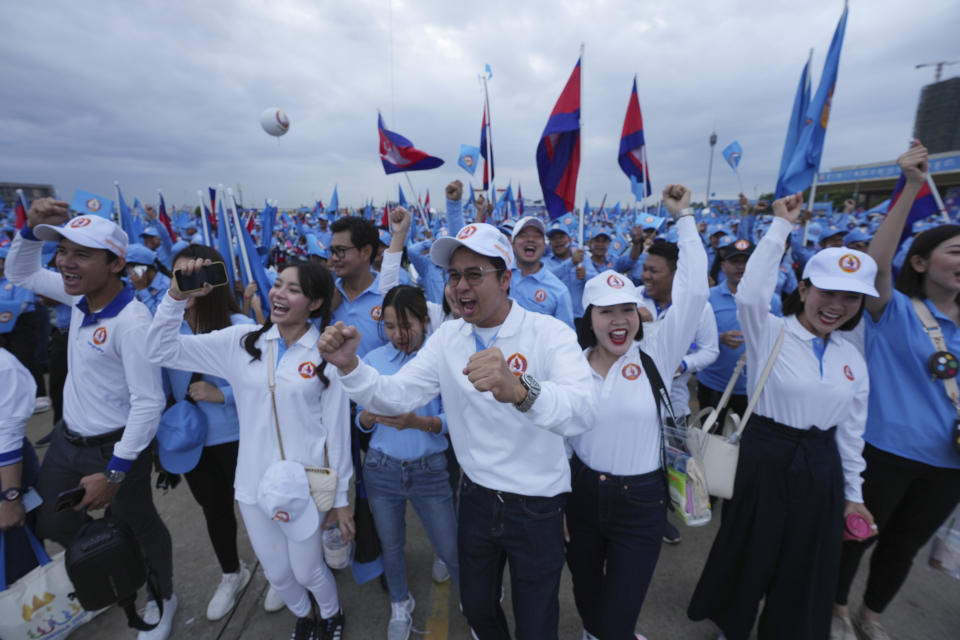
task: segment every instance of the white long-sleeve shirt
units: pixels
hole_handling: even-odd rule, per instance
[[[278,359],[275,376],[278,417],[286,459],[307,465],[320,466],[324,465],[324,445],[328,448],[329,466],[337,471],[338,481],[334,507],[349,505],[347,494],[353,471],[350,449],[349,404],[338,379],[326,370],[330,385],[324,388],[316,375],[323,364],[316,346],[320,333],[312,325],[300,339],[281,353],[279,331],[275,325],[257,339],[256,347],[261,350],[261,359],[254,360],[241,344],[243,337],[257,328],[246,325],[237,325],[200,335],[184,335],[179,332],[186,302],[175,300],[168,293],[160,303],[146,337],[147,350],[152,361],[163,366],[213,375],[226,379],[233,388],[239,422],[239,446],[235,485],[236,500],[255,505],[259,483],[268,466],[281,458],[268,382],[269,341],[277,342],[275,352]]]
[[[22,460],[23,438],[27,422],[33,414],[36,392],[36,384],[32,375],[17,359],[14,355],[5,349],[0,348],[0,420],[0,467],[14,464]]]
[[[60,274],[41,268],[42,242],[28,239],[17,233],[8,255],[5,272],[11,282],[72,307],[68,346],[68,373],[63,390],[63,418],[70,430],[84,436],[96,436],[124,427],[121,439],[114,447],[114,457],[130,463],[152,442],[165,404],[162,384],[161,369],[148,361],[142,335],[152,320],[150,312],[140,301],[133,299],[115,315],[100,319],[95,323],[82,326],[86,314],[75,305],[81,298],[68,295],[64,290]]]
[[[684,217],[678,222],[679,242],[679,256],[671,292],[673,303],[671,312],[665,314],[657,331],[635,344],[614,363],[604,378],[592,370],[592,391],[597,400],[596,427],[590,431],[568,439],[580,459],[592,469],[619,475],[640,475],[661,467],[661,433],[655,398],[649,380],[639,357],[638,346],[650,355],[666,385],[684,357],[697,330],[709,293],[706,256],[692,217]],[[664,406],[663,417],[669,416]]]
[[[542,390],[529,412],[521,413],[511,404],[498,402],[490,392],[478,392],[462,371],[478,347],[473,326],[461,319],[444,322],[433,331],[415,357],[394,375],[382,375],[362,361],[355,370],[340,378],[348,395],[367,409],[383,415],[397,415],[424,405],[438,393],[443,401],[451,440],[459,463],[471,480],[490,489],[532,496],[553,496],[570,490],[570,477],[563,437],[584,432],[594,423],[595,399],[592,389],[590,369],[570,328],[555,318],[523,309],[515,300],[511,300],[511,308],[492,345],[500,349],[514,374],[526,373],[539,380]]]
[[[785,326],[784,340],[778,357],[755,408],[755,413],[798,429],[837,427],[836,440],[842,464],[846,500],[862,503],[862,472],[866,466],[862,455],[869,389],[869,379],[866,364],[858,349],[838,331],[831,332],[820,360],[814,350],[816,337],[804,328],[794,316],[781,318],[769,313],[769,306],[777,281],[778,267],[787,235],[791,232],[791,225],[781,218],[776,218],[750,258],[736,295],[738,318],[745,338],[748,376],[747,389],[753,391],[781,330]]]

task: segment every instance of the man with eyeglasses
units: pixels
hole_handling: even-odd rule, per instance
[[[346,392],[355,401],[374,412],[392,416],[415,409],[439,393],[444,405],[451,441],[464,473],[461,483],[458,539],[463,611],[477,636],[483,640],[511,637],[499,600],[501,576],[506,561],[510,563],[511,589],[517,638],[557,639],[559,614],[558,589],[564,558],[562,511],[564,496],[570,489],[570,473],[563,438],[585,432],[592,424],[595,411],[590,369],[570,328],[556,318],[526,310],[509,296],[514,256],[509,240],[492,225],[477,223],[464,226],[455,237],[439,238],[431,247],[431,260],[445,270],[463,317],[440,324],[414,358],[393,375],[382,375],[356,357],[363,337],[357,327],[338,322],[327,328],[317,345],[326,361],[336,366]]]
[[[373,349],[385,344],[378,329],[383,297],[379,290],[379,274],[371,269],[379,244],[379,234],[372,222],[357,216],[348,216],[336,220],[330,227],[332,234],[329,247],[330,255],[328,266],[335,275],[335,284],[341,295],[342,300],[333,313],[333,320],[358,327],[364,337],[357,353],[361,357]]]

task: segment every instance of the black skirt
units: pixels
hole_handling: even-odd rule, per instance
[[[814,640],[828,638],[839,567],[845,499],[841,463],[834,436],[836,428],[799,430],[754,414],[744,432],[741,443],[733,498],[724,504],[721,525],[687,612],[692,620],[712,619],[730,640],[747,640],[754,623],[761,599],[766,599],[757,630],[759,640]]]

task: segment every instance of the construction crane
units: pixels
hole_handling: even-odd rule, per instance
[[[939,82],[941,79],[943,66],[956,64],[960,63],[960,60],[955,60],[953,61],[941,61],[929,63],[923,63],[915,65],[915,69],[919,69],[925,67],[936,66],[935,75],[935,82]]]

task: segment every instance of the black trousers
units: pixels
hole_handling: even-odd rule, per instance
[[[732,410],[740,416],[744,415],[748,402],[747,395],[731,394],[727,407],[719,414],[714,431],[721,429],[728,411]],[[707,387],[698,380],[697,393],[697,397],[700,408],[713,407],[717,406],[723,394],[722,390],[718,391]]]
[[[692,620],[713,619],[729,640],[747,640],[754,623],[761,599],[766,599],[757,630],[758,640],[807,640],[828,638],[841,549],[844,486],[840,460],[834,436],[835,430],[799,430],[753,415],[741,441],[733,498],[725,503],[720,526],[687,613]]]
[[[209,537],[223,573],[234,573],[241,569],[237,546],[237,523],[234,508],[234,479],[236,471],[238,448],[238,441],[234,441],[205,447],[197,464],[191,471],[184,474],[190,491],[203,510]]]
[[[78,486],[81,478],[91,474],[104,472],[112,456],[114,445],[90,446],[76,446],[65,439],[63,422],[55,426],[51,442],[41,465],[37,488],[44,502],[39,508],[37,533],[40,538],[52,540],[65,547],[69,545],[79,529],[89,518],[86,513],[69,509],[58,513],[55,509],[58,494]],[[173,593],[172,578],[172,546],[170,534],[152,502],[151,475],[153,456],[152,448],[148,447],[137,458],[109,506],[109,512],[115,517],[127,523],[132,529],[148,560],[157,573],[162,597],[166,599]]]
[[[49,324],[49,319],[47,308],[41,304],[37,304],[35,310],[20,314],[12,331],[4,336],[4,345],[33,376],[37,387],[37,396],[46,396],[46,386],[41,365],[37,357],[38,347],[45,336],[44,323]]]
[[[63,411],[63,390],[67,375],[68,363],[68,343],[69,335],[68,330],[54,329],[51,334],[48,348],[49,390],[54,412],[54,423],[58,422],[62,419]]]
[[[865,504],[872,514],[878,527],[878,535],[863,542],[844,541],[836,603],[846,605],[849,591],[864,552],[873,544],[877,545],[871,558],[869,576],[863,600],[867,607],[876,612],[884,611],[906,579],[917,551],[923,547],[960,501],[960,469],[935,467],[881,450],[867,444],[863,452],[867,465],[864,475],[863,493]],[[944,446],[950,446],[945,439]]]

